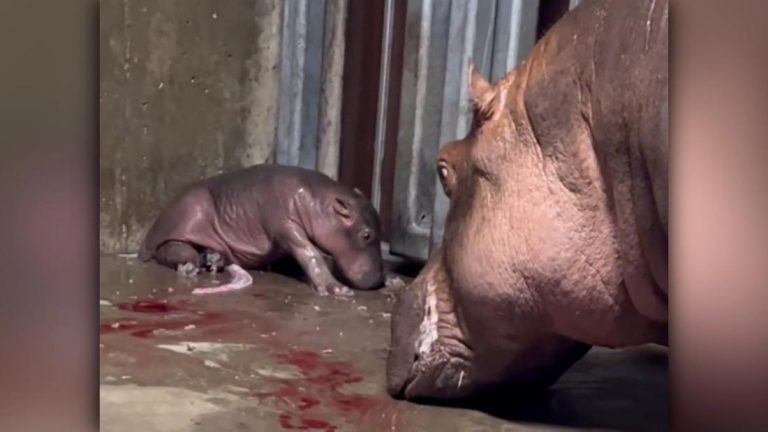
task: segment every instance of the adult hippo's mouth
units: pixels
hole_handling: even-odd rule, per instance
[[[435,257],[427,265],[417,279],[398,293],[392,316],[391,341],[387,364],[387,392],[395,398],[454,399],[463,397],[472,392],[473,382],[470,361],[472,354],[468,347],[464,344],[452,308],[452,303],[445,290],[445,276],[438,262],[439,257]]]

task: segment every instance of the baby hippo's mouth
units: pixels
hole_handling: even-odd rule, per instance
[[[362,290],[374,290],[384,286],[385,276],[381,260],[359,258],[351,262],[341,261],[334,264],[334,272],[339,279],[344,283],[355,289]]]

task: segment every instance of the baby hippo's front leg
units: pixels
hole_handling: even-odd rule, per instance
[[[337,295],[354,295],[351,289],[338,281],[332,274],[325,261],[323,255],[307,238],[301,229],[297,227],[291,227],[286,240],[286,248],[303,269],[309,279],[311,284],[320,295],[327,295],[330,293]]]
[[[330,293],[338,295],[354,295],[351,289],[338,281],[331,273],[321,253],[312,245],[303,249],[296,250],[294,256],[300,264],[306,273],[316,291],[321,295],[326,295]]]

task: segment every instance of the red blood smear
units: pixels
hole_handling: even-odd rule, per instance
[[[122,310],[142,313],[159,314],[181,310],[176,306],[169,304],[165,301],[141,300],[137,300],[133,302],[127,302],[116,304],[117,308]]]
[[[324,430],[327,432],[332,432],[337,430],[337,427],[325,421],[311,418],[297,418],[285,413],[278,416],[279,421],[282,428],[288,430]]]
[[[368,411],[375,406],[374,401],[369,398],[357,395],[342,397],[334,400],[334,403],[337,405],[338,409],[346,414],[359,413],[363,413]]]
[[[320,401],[314,398],[310,397],[301,397],[300,399],[299,397],[299,402],[298,409],[302,411],[309,409],[315,406],[320,404]]]
[[[282,360],[302,370],[302,372],[310,372],[315,370],[319,367],[319,363],[321,359],[320,355],[316,353],[307,351],[294,351],[287,354],[284,354],[277,356]]]
[[[304,430],[317,429],[329,431],[335,430],[337,427],[325,421],[307,417],[315,407],[321,405],[336,412],[338,416],[353,417],[358,418],[376,406],[376,401],[366,396],[344,394],[339,390],[343,385],[362,381],[362,377],[354,373],[350,364],[336,361],[327,361],[317,353],[305,351],[293,351],[275,356],[280,360],[297,368],[302,372],[302,379],[280,381],[281,386],[276,392],[253,394],[257,398],[270,398],[281,411],[279,418],[281,426],[285,429],[293,429]]]
[[[201,325],[200,320],[175,321],[163,322],[138,322],[134,320],[115,320],[102,322],[100,326],[100,333],[105,334],[121,332],[127,332],[133,336],[141,338],[145,338],[151,336],[155,330],[168,330],[166,331],[180,330],[193,323],[197,326]]]
[[[107,334],[121,332],[127,332],[134,337],[145,338],[152,336],[156,330],[181,330],[190,325],[198,327],[212,324],[221,321],[223,317],[221,314],[209,313],[203,313],[185,309],[177,305],[170,304],[165,301],[138,300],[134,302],[122,303],[117,305],[118,309],[149,314],[161,314],[180,311],[189,313],[188,315],[173,319],[138,321],[134,319],[122,319],[103,321],[100,326],[100,334]]]
[[[302,412],[320,404],[319,400],[313,397],[305,395],[305,392],[300,391],[298,387],[286,382],[282,382],[279,390],[272,392],[257,393],[252,396],[259,398],[272,398],[276,403],[282,407],[292,407],[294,406]]]

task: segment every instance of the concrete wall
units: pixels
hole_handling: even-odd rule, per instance
[[[189,182],[221,172],[274,159],[274,146],[282,0],[166,0],[162,1],[102,0],[100,4],[100,189],[101,203],[100,246],[103,253],[135,252],[145,231],[164,204]]]

